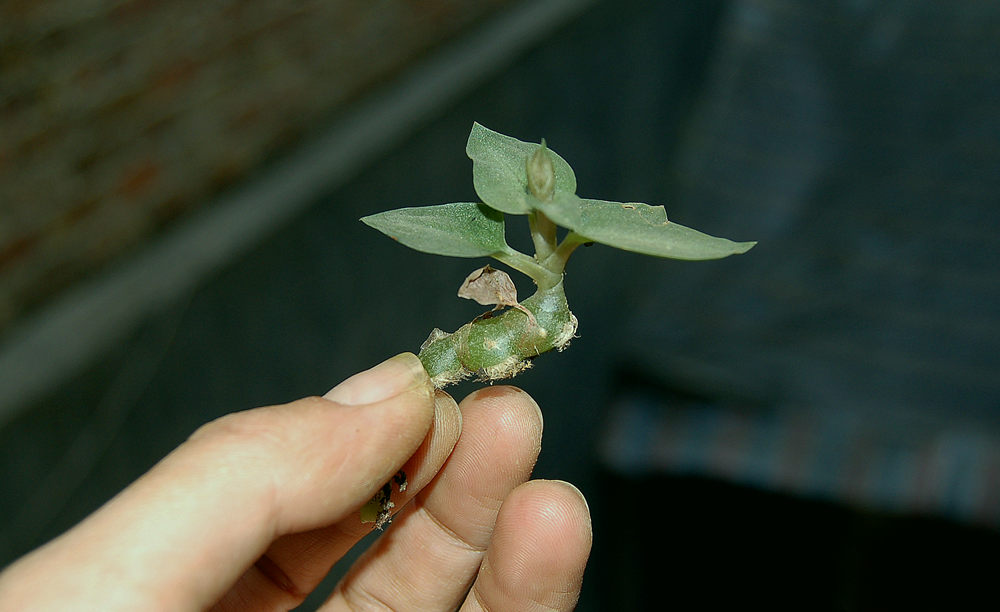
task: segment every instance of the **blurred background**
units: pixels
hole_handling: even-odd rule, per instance
[[[466,273],[484,263],[411,253],[357,222],[360,216],[391,208],[475,199],[464,145],[473,121],[523,140],[546,141],[575,167],[581,196],[665,205],[670,219],[712,234],[760,243],[746,255],[699,264],[657,260],[597,246],[579,251],[568,268],[567,294],[581,327],[570,351],[544,358],[517,380],[544,408],[546,432],[536,476],[573,481],[586,493],[595,518],[595,545],[579,610],[708,607],[756,602],[783,609],[879,610],[990,599],[1000,545],[1000,271],[1000,4],[972,1],[568,0],[263,2],[3,0],[0,5],[0,563],[5,564],[78,522],[208,420],[228,412],[324,392],[337,381],[390,355],[417,348],[432,327],[455,329],[481,309],[453,296]],[[302,609],[313,609],[337,579],[337,572]]]

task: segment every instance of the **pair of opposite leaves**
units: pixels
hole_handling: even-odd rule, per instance
[[[554,174],[554,189],[549,200],[543,201],[536,197],[529,188],[526,163],[543,145],[523,142],[488,129],[475,123],[467,143],[466,152],[473,162],[473,186],[483,203],[467,202],[395,209],[361,218],[363,222],[411,248],[428,253],[460,257],[481,257],[511,251],[504,237],[504,214],[528,214],[537,210],[557,224],[570,230],[582,242],[595,242],[629,251],[661,257],[689,260],[715,259],[745,252],[754,246],[755,242],[736,242],[708,235],[669,221],[663,206],[584,199],[576,195],[576,177],[568,163],[553,151],[547,150]]]

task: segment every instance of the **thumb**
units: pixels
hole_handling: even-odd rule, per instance
[[[34,604],[39,594],[79,602],[108,603],[112,609],[134,597],[134,603],[163,602],[163,609],[192,609],[213,604],[278,536],[331,524],[361,506],[421,444],[434,418],[433,388],[418,358],[405,353],[345,381],[322,398],[313,398],[231,414],[205,425],[155,467],[71,531],[7,569],[5,584],[19,585]],[[53,577],[52,568],[74,568]]]

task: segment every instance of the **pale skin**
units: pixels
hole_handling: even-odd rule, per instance
[[[154,468],[73,529],[0,572],[0,610],[287,610],[301,603],[346,551],[372,528],[359,522],[357,510],[402,467],[408,478],[407,492],[392,494],[399,511],[389,528],[351,569],[321,610],[572,610],[577,600],[592,538],[589,510],[581,493],[567,482],[528,480],[541,445],[542,415],[531,397],[514,387],[488,387],[470,395],[459,406],[446,393],[434,390],[417,357],[405,353],[346,380],[323,396],[231,414],[204,426]]]

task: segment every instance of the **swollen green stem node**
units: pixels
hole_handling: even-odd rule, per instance
[[[440,388],[472,376],[486,383],[511,377],[530,367],[532,359],[544,352],[564,349],[575,335],[578,323],[567,304],[562,282],[555,285],[546,289],[539,289],[535,294],[521,302],[522,306],[534,315],[534,322],[521,310],[511,309],[496,316],[485,316],[464,325],[452,334],[435,328],[421,347],[419,356],[433,383]]]

